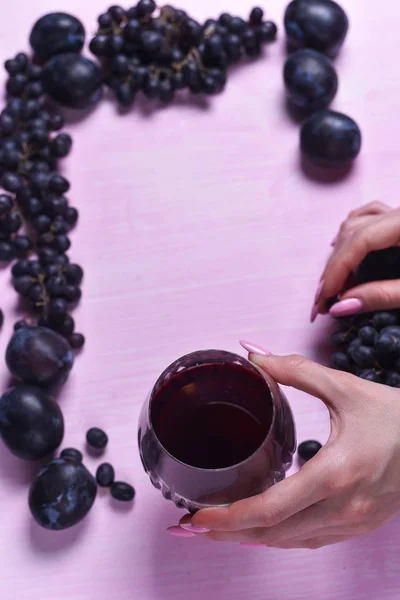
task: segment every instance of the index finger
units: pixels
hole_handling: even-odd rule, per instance
[[[370,252],[387,248],[400,244],[400,212],[396,210],[389,213],[385,213],[371,223],[360,229],[340,243],[335,249],[327,264],[321,279],[324,283],[321,292],[319,303],[319,307],[322,308],[327,300],[334,297],[342,291],[345,283],[348,278]]]
[[[321,465],[324,461],[314,459],[305,465],[301,470],[284,481],[278,483],[265,492],[253,497],[239,501],[227,507],[202,509],[191,520],[188,516],[181,519],[181,524],[187,524],[189,520],[193,528],[227,531],[234,531],[262,527],[271,527],[280,523],[312,505],[328,497],[327,477],[324,473]]]

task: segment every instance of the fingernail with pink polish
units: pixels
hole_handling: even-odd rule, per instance
[[[314,302],[315,306],[316,305],[319,303],[321,297],[321,293],[324,285],[324,280],[321,280],[316,291]]]
[[[332,241],[331,244],[331,246],[335,246],[337,242],[338,236],[337,234]]]
[[[187,531],[194,533],[206,533],[210,531],[210,529],[201,527],[197,527],[188,522],[189,523],[184,523],[180,524],[180,527]]]
[[[336,317],[349,316],[357,313],[361,311],[363,304],[359,299],[354,298],[350,298],[341,301],[333,305],[330,309],[330,315]]]
[[[259,544],[253,543],[255,544],[245,543],[241,543],[239,544],[243,547],[253,548],[258,547],[265,547],[265,545],[263,544]]]
[[[247,351],[250,353],[255,354],[262,356],[271,356],[272,353],[257,345],[243,340],[238,341],[242,347]]]
[[[170,527],[167,529],[168,533],[176,537],[187,538],[191,537],[195,537],[195,534],[191,532],[186,530],[179,526],[172,526],[174,527]]]

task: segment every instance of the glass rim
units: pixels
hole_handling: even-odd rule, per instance
[[[234,468],[242,466],[253,458],[267,441],[270,436],[274,426],[276,417],[276,409],[274,399],[275,395],[268,380],[268,375],[259,367],[244,357],[236,353],[230,351],[212,348],[212,349],[197,350],[186,354],[176,359],[165,368],[159,376],[152,387],[149,395],[148,408],[148,418],[150,426],[157,441],[160,447],[172,460],[181,465],[202,472],[221,472],[228,471]],[[272,416],[269,428],[263,440],[253,453],[240,462],[231,465],[226,467],[211,469],[193,466],[177,458],[168,451],[159,439],[152,419],[151,408],[154,395],[154,390],[164,375],[174,364],[183,359],[199,353],[206,353],[211,352],[228,354],[245,362],[264,379],[269,392],[269,395],[272,406]],[[200,364],[214,364],[214,361],[210,360]],[[201,365],[196,365],[188,368],[194,368]]]

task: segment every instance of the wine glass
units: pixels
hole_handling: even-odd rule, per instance
[[[186,355],[172,363],[159,377],[142,408],[139,421],[138,440],[141,459],[153,485],[161,491],[164,497],[192,513],[202,508],[227,505],[238,500],[261,493],[285,477],[286,470],[291,466],[296,446],[295,426],[291,410],[285,396],[274,380],[246,359],[236,354],[220,350],[201,350]]]

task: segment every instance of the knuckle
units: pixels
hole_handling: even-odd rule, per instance
[[[361,527],[367,522],[369,526],[371,519],[375,516],[378,509],[378,505],[376,500],[371,498],[354,498],[349,502],[348,509],[348,515],[352,522],[359,524]]]
[[[303,356],[295,354],[291,354],[293,355],[288,355],[286,358],[286,367],[288,371],[291,371],[301,369],[306,365],[308,361]]]
[[[264,527],[273,527],[281,523],[285,516],[282,507],[277,504],[272,504],[268,500],[268,506],[265,502],[264,508],[262,514],[261,525]]]
[[[396,290],[393,285],[381,285],[379,288],[379,300],[384,306],[388,306],[396,304],[397,306],[399,293],[396,293]]]
[[[347,494],[353,489],[361,483],[361,477],[359,469],[357,465],[352,463],[348,456],[344,455],[340,455],[335,458],[335,463],[331,467],[326,469],[324,487],[327,493],[332,496],[337,496]]]

